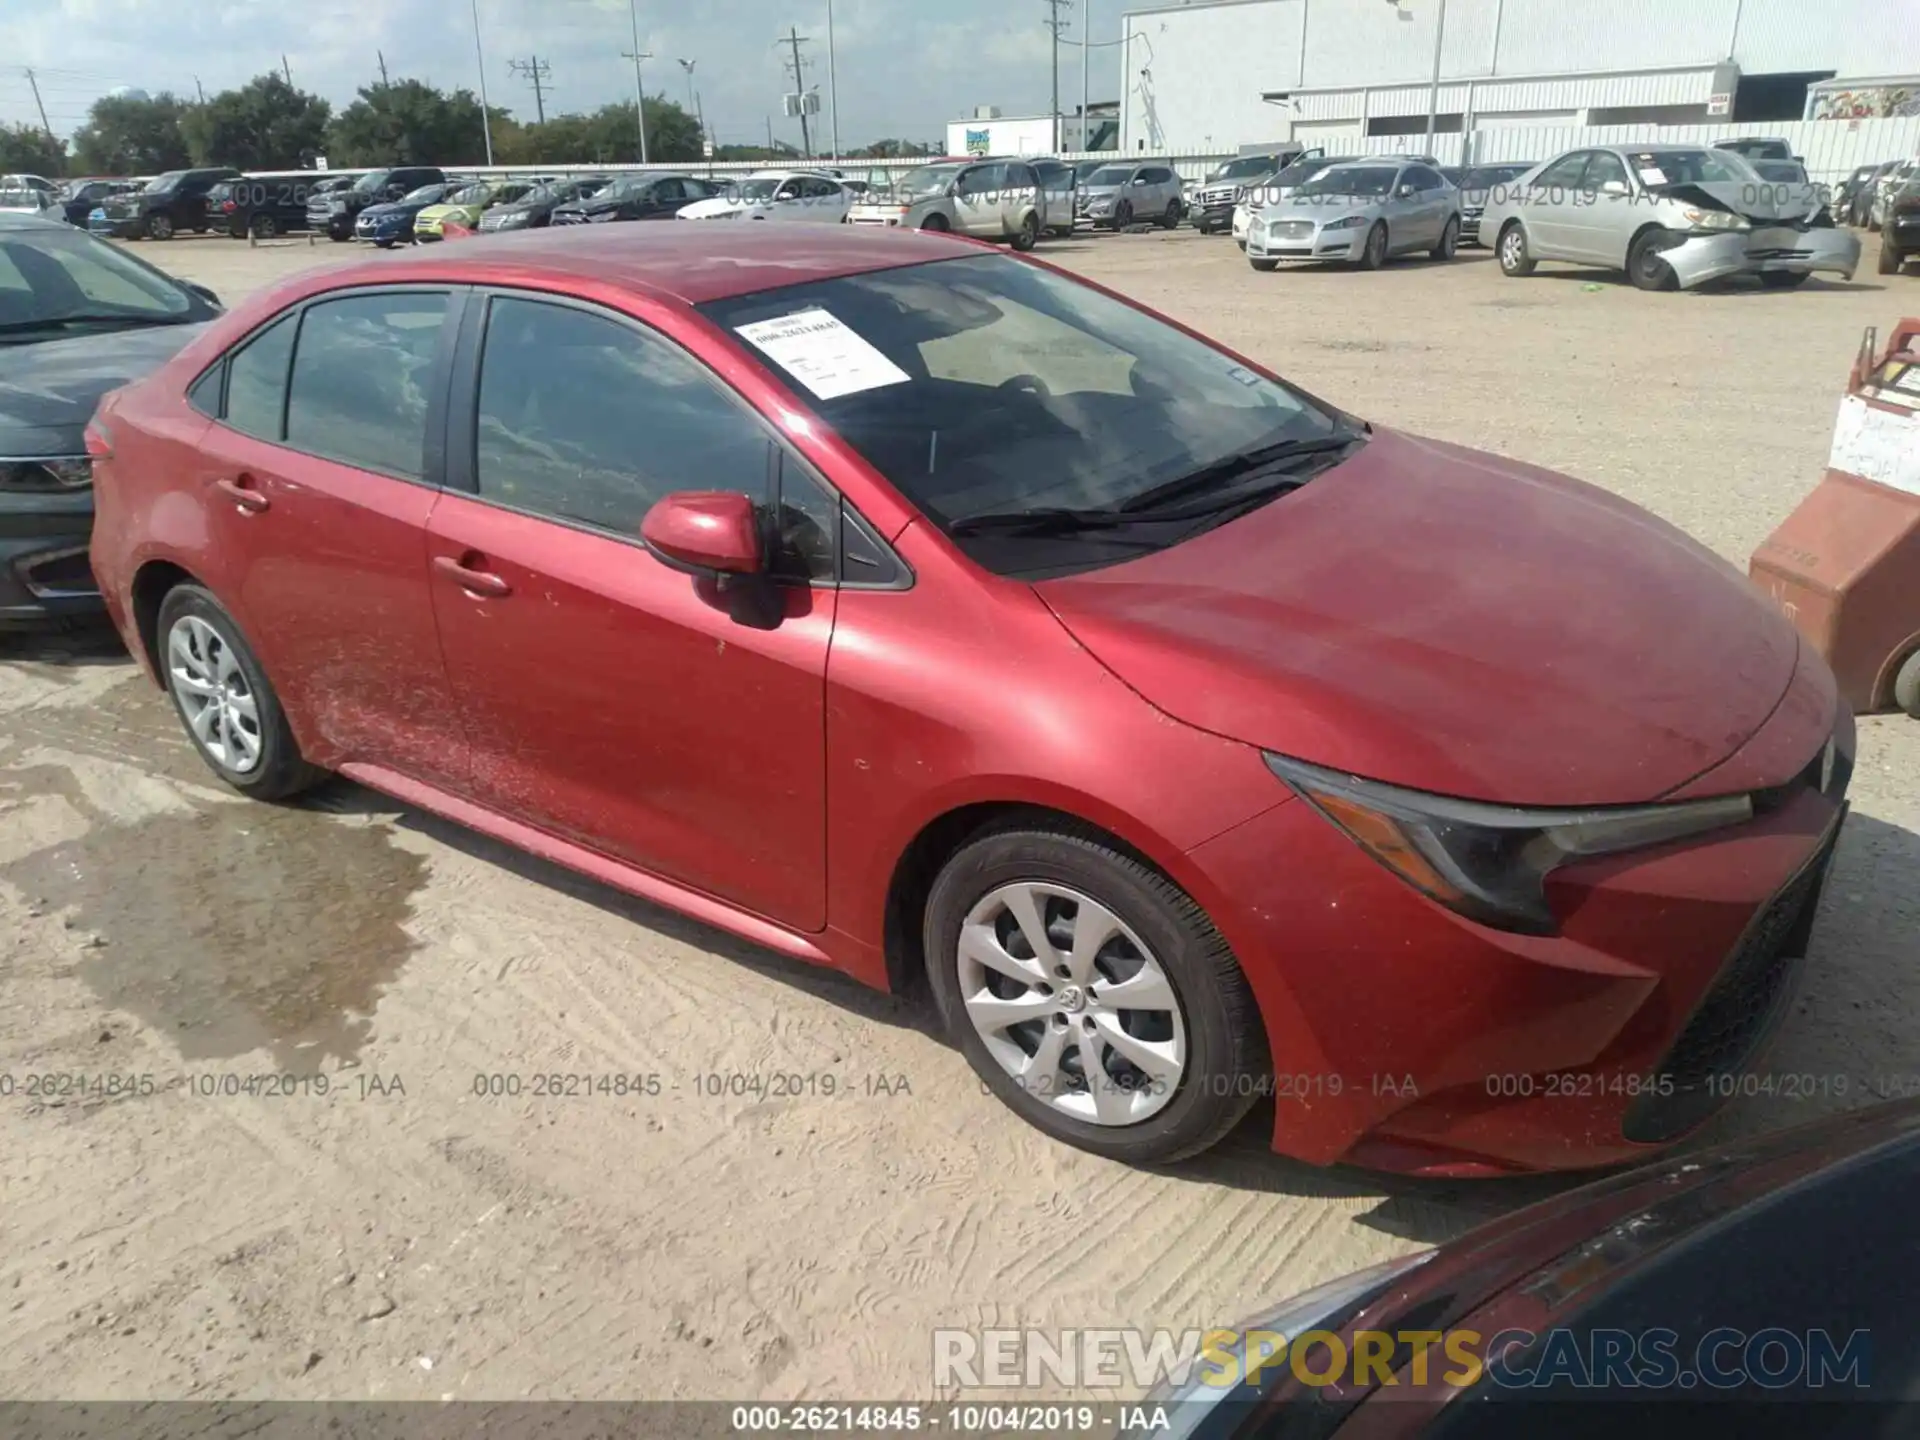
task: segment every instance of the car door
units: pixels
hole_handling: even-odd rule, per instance
[[[1005,167],[999,163],[987,163],[969,167],[957,178],[954,192],[955,228],[965,234],[997,239],[1005,233],[1001,192]]]
[[[465,749],[440,650],[426,565],[426,523],[437,499],[438,448],[427,443],[443,422],[445,377],[451,356],[451,319],[462,293],[445,287],[391,287],[326,295],[256,332],[224,360],[223,386],[207,386],[214,418],[197,453],[208,498],[209,547],[224,566],[220,585],[291,713],[305,717],[313,732],[299,737],[310,756],[324,765],[356,760],[452,787],[465,783]]]
[[[1573,209],[1591,152],[1578,149],[1554,161],[1536,177],[1522,198],[1521,214],[1527,233],[1529,249],[1536,259],[1574,259],[1578,242],[1573,223]]]
[[[1583,175],[1568,209],[1570,258],[1613,267],[1625,267],[1628,246],[1636,229],[1651,213],[1647,206],[1635,203],[1635,184],[1622,157],[1609,150],[1590,151]]]
[[[1395,182],[1394,197],[1390,205],[1389,229],[1395,251],[1428,250],[1438,243],[1444,220],[1445,182],[1437,172],[1421,165],[1404,166]]]
[[[778,618],[758,626],[733,618],[730,595],[655,560],[638,539],[643,516],[659,497],[679,489],[740,491],[764,502],[778,456],[791,458],[760,418],[675,342],[626,317],[556,297],[497,291],[469,326],[455,374],[448,491],[432,517],[428,545],[442,645],[472,751],[475,799],[531,825],[800,930],[825,925],[824,789],[825,672],[836,594],[800,584],[780,590]]]

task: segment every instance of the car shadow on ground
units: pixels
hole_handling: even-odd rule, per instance
[[[1707,282],[1687,290],[1647,293],[1690,294],[1713,297],[1789,297],[1796,294],[1824,291],[1878,291],[1888,288],[1865,277],[1849,281],[1816,275],[1796,287],[1780,290],[1764,287],[1755,277],[1742,275]],[[1556,265],[1543,261],[1532,274],[1518,279],[1565,282],[1580,282],[1597,290],[1630,290],[1635,288],[1625,272],[1602,267]]]
[[[0,631],[0,663],[25,663],[77,668],[97,666],[130,665],[134,662],[117,632],[103,620],[66,629],[28,630],[13,632]]]
[[[789,958],[499,841],[460,824],[404,804],[337,776],[302,798],[303,807],[334,814],[379,817],[486,864],[591,905],[637,927],[719,955],[865,1019],[917,1031],[945,1042],[931,1003],[914,994],[890,995],[873,989],[832,968]]]

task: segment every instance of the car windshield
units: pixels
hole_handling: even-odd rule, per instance
[[[183,171],[162,173],[150,180],[145,187],[145,193],[160,193],[170,190],[180,182],[187,172]]]
[[[388,182],[389,171],[373,171],[359,178],[352,187],[353,193],[368,194],[383,190]]]
[[[447,196],[444,203],[455,205],[471,205],[484,203],[492,193],[492,186],[483,183],[467,185],[456,190]]]
[[[1806,183],[1808,178],[1803,167],[1798,162],[1775,160],[1760,159],[1748,161],[1761,178],[1769,182],[1797,184]]]
[[[1106,187],[1119,186],[1128,183],[1135,171],[1129,166],[1115,166],[1109,165],[1094,172],[1084,183],[1090,187]]]
[[[1385,196],[1391,191],[1399,170],[1387,167],[1343,167],[1333,169],[1303,184],[1294,192],[1297,197],[1327,196]]]
[[[1022,534],[1017,523],[1028,514],[1103,512],[1107,522],[1127,503],[1277,444],[1345,444],[1359,435],[1346,421],[1198,339],[1068,277],[1003,256],[988,254],[818,281],[704,303],[701,311],[791,377],[791,388],[930,519],[958,531],[975,558],[1002,573],[1059,573],[1123,558],[1113,548],[1119,529]],[[1119,543],[1126,554],[1171,543],[1200,527],[1190,520],[1147,539],[1129,529]],[[984,530],[977,523],[988,515],[1016,521],[1013,527]]]
[[[782,177],[762,177],[743,181],[739,186],[737,193],[740,199],[747,201],[762,201],[772,199],[782,182]]]
[[[400,203],[425,205],[435,203],[443,197],[448,188],[443,184],[435,183],[419,187],[405,195]]]
[[[1272,156],[1253,156],[1238,158],[1221,164],[1208,177],[1209,181],[1233,180],[1261,176],[1272,172],[1275,168]]]
[[[1531,164],[1511,164],[1494,166],[1476,166],[1463,171],[1442,172],[1461,190],[1483,190],[1511,182],[1532,168]]]
[[[893,190],[896,195],[909,199],[917,199],[942,194],[960,172],[961,166],[927,166],[912,170],[895,183]]]
[[[1629,158],[1645,184],[1734,184],[1751,183],[1756,177],[1743,159],[1733,152],[1704,150],[1636,152]],[[1659,177],[1650,179],[1649,172]]]
[[[105,327],[204,321],[215,313],[204,301],[156,270],[82,231],[64,228],[0,231],[0,336],[17,337],[84,323]]]
[[[1277,173],[1270,183],[1276,186],[1295,186],[1303,184],[1325,173],[1340,161],[1320,159],[1297,161]]]

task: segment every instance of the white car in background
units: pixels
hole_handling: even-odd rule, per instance
[[[854,201],[853,193],[838,179],[818,172],[780,170],[758,172],[730,185],[720,195],[685,206],[676,212],[679,220],[718,220],[741,219],[830,223],[845,222]]]

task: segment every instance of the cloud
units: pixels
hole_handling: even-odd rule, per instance
[[[39,122],[23,67],[34,66],[50,124],[63,135],[79,127],[92,100],[121,84],[191,96],[232,87],[285,62],[295,82],[342,107],[378,75],[381,57],[391,77],[412,76],[443,87],[480,88],[470,0],[222,0],[202,5],[170,0],[7,0],[0,16],[0,52],[10,63],[0,78],[0,121]],[[929,7],[916,0],[834,0],[833,27],[840,137],[845,147],[896,136],[943,142],[945,122],[990,103],[1009,115],[1045,113],[1050,93],[1050,48],[1044,0],[974,0],[967,8]],[[781,117],[781,96],[791,85],[782,37],[798,28],[806,84],[828,95],[826,0],[706,0],[699,8],[637,0],[646,92],[688,104],[687,58],[709,123],[724,143],[764,138],[769,114],[777,137],[798,140],[797,123]],[[631,27],[627,0],[478,0],[488,99],[530,120],[534,94],[507,62],[539,56],[549,67],[547,113],[584,110],[632,96]],[[1093,50],[1094,99],[1113,98],[1118,82],[1116,48]],[[1117,37],[1123,0],[1098,0],[1092,34],[1096,42]],[[1062,106],[1078,103],[1080,52],[1061,46]],[[1076,34],[1082,0],[1069,13],[1069,36]]]

